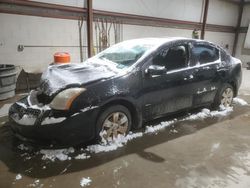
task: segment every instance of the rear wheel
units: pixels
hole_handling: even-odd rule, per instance
[[[223,91],[221,101],[221,105],[222,105],[226,107],[231,106],[233,98],[233,89],[229,87],[227,88]]]
[[[226,84],[224,85],[223,85],[221,89],[218,92],[215,98],[214,102],[213,107],[217,108],[221,105],[225,107],[228,107],[232,105],[233,98],[234,96],[234,92],[233,88],[230,84]]]
[[[117,135],[126,135],[129,131],[131,128],[131,124],[132,120],[131,119],[131,115],[128,109],[125,107],[121,105],[115,105],[107,108],[101,113],[98,119],[97,124],[97,131],[100,141],[106,143],[113,140],[119,136]]]

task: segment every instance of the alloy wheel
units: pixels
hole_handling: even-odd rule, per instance
[[[110,141],[118,137],[118,135],[124,135],[127,133],[129,120],[125,113],[119,112],[113,112],[115,113],[111,113],[104,121],[102,125],[102,130],[100,133],[100,135],[103,141]]]
[[[223,91],[221,101],[221,105],[224,105],[222,106],[227,107],[231,105],[232,104],[233,96],[233,90],[231,88],[227,88]]]

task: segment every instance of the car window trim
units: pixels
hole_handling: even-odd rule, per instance
[[[197,64],[194,66],[189,66],[185,68],[179,69],[168,71],[167,70],[166,74],[170,74],[183,71],[188,70],[195,68],[198,68],[210,65],[216,64],[220,64],[221,62],[220,57],[219,59],[213,62],[211,62],[204,64]]]

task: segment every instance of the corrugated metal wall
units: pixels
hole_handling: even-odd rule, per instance
[[[80,62],[79,49],[79,29],[77,20],[50,18],[0,13],[0,63],[7,63],[14,64],[23,68],[28,72],[42,72],[53,60],[53,54],[58,51],[66,51],[70,53],[73,61]],[[201,22],[202,16],[202,0],[138,0],[105,0],[93,0],[93,9],[147,16],[196,22]],[[176,36],[191,37],[192,30],[188,29],[179,29],[173,28],[123,24],[122,40],[144,37],[153,37]],[[226,2],[219,0],[210,0],[207,23],[235,27],[237,23],[238,8],[236,4]],[[234,37],[234,33],[226,32],[215,32],[207,31],[204,39],[217,43],[223,47],[228,44],[230,53],[232,50]],[[55,0],[41,0],[37,2],[53,3],[78,7],[84,7],[84,0],[63,1]],[[243,58],[244,62],[248,60],[250,56],[242,54],[241,46],[244,41],[245,34],[241,34],[239,37],[237,56]],[[249,21],[249,7],[244,12],[242,24],[244,27]],[[84,44],[82,46],[86,46],[86,26],[84,21],[82,33]],[[110,43],[114,45],[114,29],[111,27],[110,36]],[[24,47],[23,51],[18,50],[18,45],[38,46],[42,47]],[[96,41],[97,35],[94,33],[94,45],[99,45]],[[87,59],[86,48],[84,47],[84,59]]]

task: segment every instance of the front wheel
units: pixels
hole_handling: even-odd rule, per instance
[[[97,124],[97,130],[98,136],[101,141],[101,142],[106,143],[113,140],[119,136],[117,135],[126,135],[129,131],[131,129],[131,125],[132,121],[131,118],[131,114],[127,108],[121,105],[115,105],[107,108],[101,113],[98,119]]]
[[[214,102],[213,107],[217,108],[222,105],[223,107],[227,107],[231,106],[233,101],[234,93],[233,87],[229,84],[224,84],[226,85],[223,85],[221,89],[218,92],[215,97],[215,98]]]

